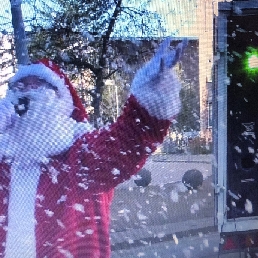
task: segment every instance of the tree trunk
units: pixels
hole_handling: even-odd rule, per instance
[[[95,96],[93,99],[93,101],[92,105],[94,109],[94,113],[93,118],[95,126],[99,127],[98,126],[98,119],[100,119],[101,115],[100,105],[101,105],[103,91],[104,85],[104,67],[106,67],[106,56],[108,43],[110,39],[110,36],[113,31],[116,22],[118,17],[121,12],[121,10],[122,0],[118,0],[117,2],[116,0],[116,6],[111,19],[110,20],[109,25],[106,32],[105,33],[102,37],[102,51],[100,55],[99,62],[99,67],[100,67],[95,75],[96,75]]]
[[[99,68],[97,73],[96,76],[95,87],[95,91],[92,103],[92,105],[94,109],[94,113],[92,118],[94,126],[97,128],[101,125],[98,123],[102,121],[99,121],[101,117],[101,112],[100,108],[104,86],[103,73],[103,68]]]
[[[24,24],[22,15],[21,4],[22,0],[10,0],[11,5],[12,23],[14,31],[15,48],[18,65],[25,65],[30,63],[28,51],[26,39]]]

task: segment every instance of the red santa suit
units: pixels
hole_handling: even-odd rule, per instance
[[[150,70],[139,72],[133,84],[131,94],[126,103],[122,114],[114,124],[96,131],[89,127],[85,111],[75,91],[67,78],[56,65],[47,60],[43,60],[38,63],[21,68],[11,80],[12,84],[29,75],[35,75],[57,88],[57,94],[64,95],[70,93],[72,100],[72,109],[61,116],[68,116],[70,120],[65,120],[53,136],[56,140],[50,143],[41,156],[41,146],[44,147],[44,139],[48,137],[47,133],[48,123],[41,122],[40,126],[47,128],[37,135],[37,129],[33,128],[29,132],[24,125],[24,130],[19,131],[18,142],[30,137],[29,133],[33,133],[36,139],[24,149],[14,141],[10,147],[11,132],[7,138],[3,138],[7,130],[15,130],[15,122],[9,120],[7,128],[0,136],[0,145],[5,147],[0,148],[0,257],[49,258],[74,257],[105,258],[110,257],[109,223],[110,219],[110,207],[114,189],[119,183],[123,182],[139,171],[148,157],[163,140],[172,118],[178,111],[178,100],[179,84],[174,75],[167,75],[167,71],[161,77],[150,82],[145,81],[147,76],[152,76]],[[65,139],[69,131],[73,131],[72,137]],[[70,105],[64,96],[65,102],[64,109]],[[160,60],[166,61],[164,55],[160,55]],[[139,84],[148,85],[139,90]],[[33,112],[29,114],[30,108],[25,116],[33,116]],[[160,90],[156,91],[151,88],[158,86]],[[55,144],[62,145],[59,150]],[[49,109],[43,105],[43,110]],[[159,77],[162,72],[158,71]]]

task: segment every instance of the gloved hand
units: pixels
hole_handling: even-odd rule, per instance
[[[13,120],[15,116],[15,111],[14,106],[8,98],[4,98],[6,99],[0,99],[0,133],[4,133],[7,128],[13,123]]]
[[[187,45],[187,41],[185,40],[178,44],[176,48],[171,50],[170,45],[171,40],[169,37],[161,44],[154,57],[137,72],[132,83],[131,92],[137,99],[142,106],[152,115],[158,118],[172,120],[174,116],[178,114],[181,106],[179,96],[181,86],[172,68],[178,61],[182,55],[184,49]]]

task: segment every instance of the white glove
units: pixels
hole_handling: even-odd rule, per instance
[[[137,72],[132,83],[131,92],[137,99],[142,106],[152,115],[160,119],[167,119],[172,120],[174,116],[178,114],[181,106],[179,95],[181,85],[172,68],[177,62],[183,54],[183,49],[187,46],[187,41],[185,40],[177,45],[177,46],[174,50],[169,49],[171,40],[169,37],[161,44],[154,57]]]
[[[7,128],[13,123],[13,120],[16,115],[15,116],[15,111],[14,106],[8,98],[4,98],[6,99],[0,99],[0,133],[4,133]]]

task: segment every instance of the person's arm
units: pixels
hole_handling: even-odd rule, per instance
[[[122,114],[115,123],[108,128],[103,129],[98,132],[88,134],[81,138],[82,144],[84,148],[81,154],[81,158],[82,166],[85,170],[85,179],[83,180],[88,187],[99,191],[112,188],[118,184],[126,180],[139,171],[144,164],[148,156],[155,151],[157,146],[162,142],[172,119],[176,116],[179,111],[180,105],[179,94],[180,88],[180,84],[171,68],[177,61],[181,55],[184,46],[181,44],[173,51],[169,50],[170,41],[165,41],[151,61],[138,71],[132,84],[131,95],[126,103],[125,107]]]

